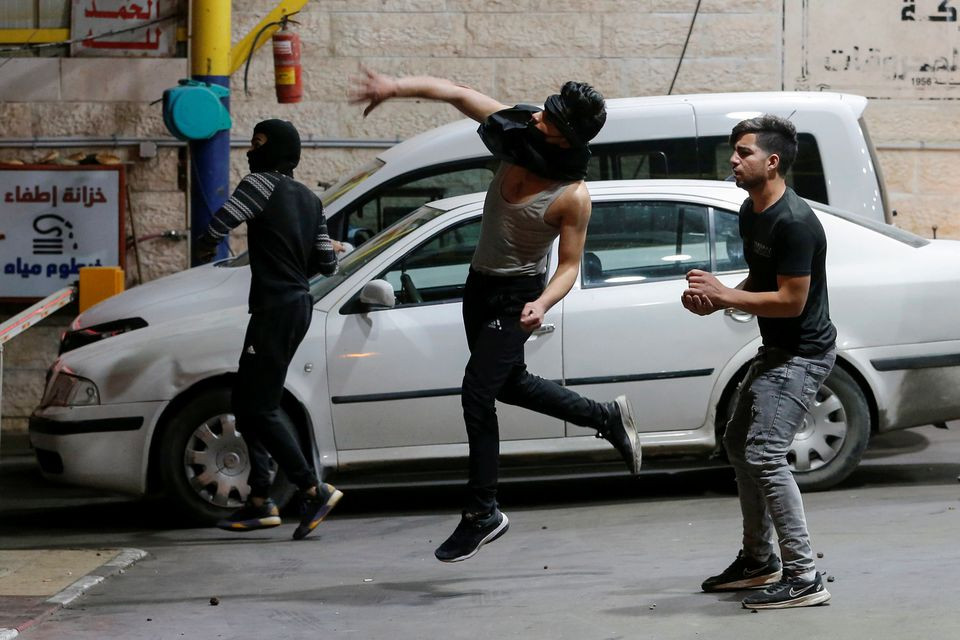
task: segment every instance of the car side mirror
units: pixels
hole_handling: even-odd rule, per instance
[[[396,299],[393,287],[389,282],[381,279],[376,279],[365,284],[361,290],[359,300],[365,311],[386,309],[393,308],[396,303]]]

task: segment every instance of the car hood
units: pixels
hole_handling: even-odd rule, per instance
[[[215,263],[190,269],[148,282],[105,300],[80,314],[71,325],[72,329],[84,328],[122,319],[138,317],[153,325],[185,317],[234,306],[245,301],[250,282],[250,266],[234,267],[218,267]]]
[[[247,308],[245,304],[166,321],[84,346],[60,355],[54,369],[66,369],[91,380],[99,387],[103,404],[168,400],[184,389],[201,380],[235,370],[248,319]]]

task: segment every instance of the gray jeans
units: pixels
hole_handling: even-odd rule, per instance
[[[738,390],[733,413],[728,423],[724,437],[726,452],[735,470],[743,519],[743,550],[745,555],[762,560],[774,552],[773,533],[777,536],[785,576],[813,580],[816,571],[800,492],[786,460],[788,449],[805,418],[818,390],[834,366],[836,355],[835,347],[814,357],[798,356],[777,348],[761,347]]]

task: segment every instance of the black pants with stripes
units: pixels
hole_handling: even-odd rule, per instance
[[[246,442],[250,457],[250,472],[248,481],[252,497],[264,498],[268,496],[271,483],[270,472],[270,456],[274,459],[287,478],[303,490],[318,484],[318,480],[306,458],[295,428],[281,406],[284,383],[289,365],[310,324],[312,313],[312,298],[306,293],[303,298],[292,303],[253,312],[248,325],[232,397],[232,405],[238,429]]]
[[[518,406],[584,427],[600,428],[609,416],[610,406],[584,397],[554,382],[529,373],[524,362],[524,345],[531,334],[520,326],[519,320],[523,305],[539,297],[544,287],[544,276],[490,276],[471,270],[466,283],[463,301],[463,320],[470,354],[462,384],[461,397],[469,445],[469,470],[467,511],[473,513],[488,513],[495,507],[499,460],[499,429],[495,405],[496,401]]]

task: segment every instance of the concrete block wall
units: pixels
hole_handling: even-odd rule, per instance
[[[308,3],[297,17],[303,47],[304,102],[293,105],[276,104],[269,45],[253,55],[249,76],[249,96],[243,94],[243,69],[232,77],[233,137],[247,138],[258,120],[275,117],[293,120],[305,138],[401,140],[461,117],[452,107],[408,100],[385,103],[367,118],[346,99],[351,77],[364,65],[394,75],[425,74],[447,77],[489,93],[505,103],[542,100],[568,79],[588,80],[609,97],[662,94],[670,87],[697,0],[327,0]],[[3,148],[3,139],[39,136],[166,136],[159,105],[148,104],[187,73],[185,60],[157,60],[14,58],[0,67],[0,157],[37,158],[43,151]],[[865,117],[878,150],[899,225],[930,238],[936,224],[938,237],[960,237],[960,207],[953,196],[960,184],[960,111],[947,101],[876,100]],[[673,91],[677,93],[776,90],[783,88],[783,0],[703,0]],[[161,147],[156,158],[140,160],[133,149],[82,149],[115,153],[128,163],[132,214],[141,237],[187,227],[186,195],[180,188],[178,150]],[[40,326],[7,348],[17,352],[4,374],[4,431],[24,428],[26,416],[39,400],[44,371],[56,354],[56,330]],[[297,177],[308,185],[331,181],[377,155],[371,148],[305,149]],[[144,281],[180,270],[187,265],[186,244],[156,238],[140,244],[140,268]],[[233,0],[233,41],[245,35],[275,4],[274,0]],[[236,148],[230,157],[233,184],[247,171],[244,151]],[[127,263],[128,286],[137,282],[136,252],[130,250]],[[231,241],[235,251],[245,247],[242,229]],[[943,150],[922,149],[920,142],[939,144]],[[0,321],[10,314],[0,308]]]

